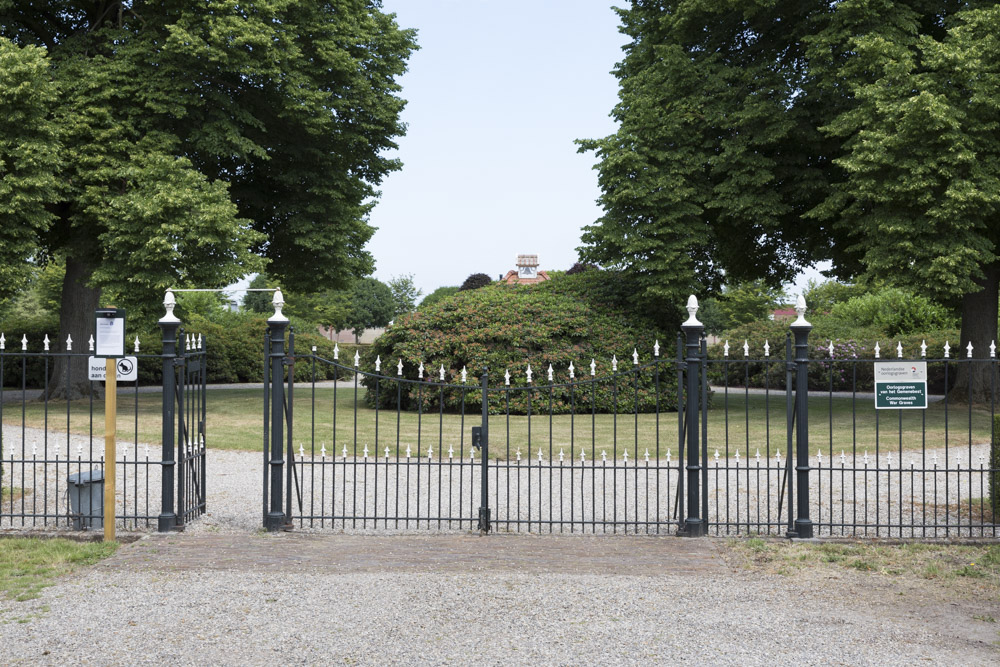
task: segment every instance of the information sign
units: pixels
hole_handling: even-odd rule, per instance
[[[876,409],[927,409],[927,375],[926,362],[904,361],[895,362],[875,362],[875,391]]]
[[[125,353],[125,311],[117,308],[107,308],[95,310],[95,357],[123,357]]]

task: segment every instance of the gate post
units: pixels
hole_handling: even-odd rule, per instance
[[[168,532],[177,526],[177,516],[174,510],[174,480],[176,463],[174,456],[175,431],[174,426],[176,380],[175,367],[177,332],[181,322],[173,313],[176,303],[173,292],[167,289],[164,299],[165,314],[158,322],[162,332],[162,377],[161,470],[161,512],[158,518],[158,532]]]
[[[276,290],[273,297],[274,313],[267,321],[271,331],[269,360],[270,372],[271,426],[270,471],[270,509],[265,518],[265,529],[273,532],[281,529],[285,524],[285,514],[283,504],[283,441],[284,429],[283,425],[284,379],[284,337],[289,321],[281,312],[284,302],[280,290]]]
[[[687,513],[682,534],[689,537],[700,537],[706,534],[706,524],[701,515],[700,479],[702,464],[700,450],[699,424],[700,400],[701,337],[705,327],[696,317],[698,306],[697,298],[691,294],[686,307],[690,317],[681,325],[686,337],[686,371],[687,375],[686,392],[687,462]]]
[[[488,534],[491,528],[491,512],[489,507],[488,490],[488,373],[485,367],[481,378],[482,400],[482,416],[480,440],[481,462],[481,501],[479,511],[478,527],[482,535]]]
[[[811,324],[805,320],[806,304],[803,296],[799,294],[795,309],[799,317],[791,326],[795,341],[796,392],[795,396],[796,442],[796,468],[797,502],[795,526],[795,538],[813,538],[813,524],[810,518],[809,474],[811,469],[809,462],[808,407],[808,362],[809,356],[808,335],[812,328]]]

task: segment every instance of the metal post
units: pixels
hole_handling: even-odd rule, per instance
[[[811,468],[809,464],[808,407],[808,335],[813,326],[805,320],[806,304],[802,295],[797,298],[796,309],[799,318],[790,326],[795,337],[796,391],[795,399],[796,421],[796,468],[797,500],[795,527],[795,536],[799,538],[812,538],[814,534],[810,516],[809,475]]]
[[[690,318],[682,324],[682,328],[686,336],[686,368],[687,376],[686,393],[687,459],[687,513],[682,534],[689,537],[702,537],[707,533],[705,520],[701,516],[700,478],[701,474],[701,461],[699,427],[700,398],[701,338],[705,326],[696,319],[698,304],[696,296],[690,295],[687,306]]]
[[[285,302],[279,289],[272,297],[276,313],[267,321],[271,331],[269,362],[271,373],[270,383],[271,418],[270,499],[270,508],[265,521],[265,530],[276,531],[282,529],[285,524],[285,514],[283,504],[283,450],[284,430],[283,425],[284,377],[284,336],[289,320],[280,312]]]
[[[488,496],[488,378],[487,369],[485,367],[481,377],[482,399],[482,422],[480,439],[481,451],[481,502],[479,510],[479,521],[478,526],[482,535],[489,533],[491,526],[491,520]]]
[[[168,290],[165,295],[164,304],[167,314],[158,321],[162,331],[162,411],[161,434],[162,450],[161,459],[161,512],[158,518],[158,532],[168,532],[177,526],[177,518],[174,509],[174,479],[176,463],[174,457],[174,416],[176,381],[174,364],[176,355],[177,331],[181,322],[173,313],[176,303],[173,293]]]

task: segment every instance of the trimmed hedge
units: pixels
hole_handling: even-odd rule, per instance
[[[992,444],[991,442],[989,481],[989,503],[992,517],[990,520],[995,524],[1000,517],[1000,416],[994,416]]]
[[[891,339],[877,330],[866,328],[849,329],[841,323],[831,320],[821,320],[809,334],[809,357],[819,363],[809,363],[809,389],[821,391],[830,389],[832,374],[833,391],[874,391],[874,363],[854,363],[854,360],[875,361],[875,341],[880,342],[880,359],[895,360],[897,343],[903,343],[904,358],[919,359],[921,342],[926,341],[928,359],[941,359],[944,345],[949,340],[955,348],[959,339],[959,330],[943,330],[921,335],[909,335]],[[735,362],[727,365],[709,362],[709,381],[714,384],[724,384],[728,372],[730,386],[770,387],[778,390],[785,387],[785,341],[790,332],[789,323],[768,321],[741,326],[727,332],[722,338],[723,342],[709,346],[709,360],[724,359],[724,341],[728,339],[730,346],[729,358]],[[945,365],[941,363],[928,364],[928,392],[941,395],[953,386],[957,367],[951,366],[946,377]],[[764,363],[764,341],[769,342],[771,364]],[[745,339],[750,346],[749,363],[744,363],[743,343]],[[835,349],[832,362],[829,349],[831,340]],[[957,357],[957,351],[953,351],[952,358]]]
[[[484,367],[489,368],[491,388],[502,386],[504,370],[510,370],[512,387],[527,387],[525,372],[530,363],[534,380],[532,412],[548,411],[547,367],[554,366],[556,383],[568,381],[568,364],[575,364],[577,381],[588,379],[591,359],[597,359],[599,379],[611,374],[611,357],[616,354],[620,362],[616,402],[620,412],[631,412],[638,397],[639,411],[648,413],[657,407],[653,371],[641,372],[636,393],[631,359],[633,348],[640,350],[640,362],[649,363],[656,338],[653,332],[638,330],[624,311],[595,307],[585,299],[553,289],[539,289],[556,279],[534,286],[496,284],[476,290],[463,291],[431,307],[399,318],[364,354],[364,369],[372,371],[376,357],[382,357],[384,375],[394,377],[398,358],[404,363],[404,378],[437,382],[439,366],[446,368],[446,382],[460,384],[462,367],[468,370],[468,384],[475,384]],[[596,383],[595,408],[605,413],[615,409],[615,388],[613,379]],[[676,389],[668,374],[674,370],[672,364],[661,371],[660,410],[676,410]],[[397,383],[390,379],[379,381],[378,403],[384,408],[396,409]],[[553,389],[553,413],[570,412],[571,391],[566,386]],[[510,412],[523,415],[528,408],[528,391],[510,391]],[[416,409],[419,391],[414,384],[402,383],[402,409]],[[590,385],[579,385],[575,391],[577,411],[590,410]],[[444,408],[452,412],[461,408],[462,390],[444,391]],[[423,410],[439,410],[439,391],[422,391]],[[490,392],[490,412],[496,414],[504,412],[505,392]],[[368,405],[376,404],[374,378],[363,377]],[[417,377],[419,363],[424,362],[424,378]],[[668,337],[660,336],[661,345],[669,351]],[[465,398],[478,406],[479,394]]]

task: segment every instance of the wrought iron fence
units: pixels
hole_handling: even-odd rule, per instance
[[[0,529],[86,529],[99,527],[103,520],[103,479],[108,467],[104,454],[104,423],[101,381],[89,381],[88,360],[93,354],[93,338],[87,352],[74,351],[70,335],[57,351],[46,336],[42,351],[29,351],[29,341],[23,336],[18,349],[10,349],[4,335],[0,336],[0,412]],[[164,328],[162,355],[142,354],[138,337],[134,339],[132,354],[141,368],[163,364],[164,385],[140,387],[138,381],[118,384],[117,456],[114,464],[117,526],[123,530],[174,530],[200,515],[205,510],[205,373],[206,351],[204,338],[185,334],[176,320]],[[51,398],[52,371],[57,359],[64,361],[63,386],[86,386],[84,398]],[[84,499],[72,508],[70,486],[84,494]],[[162,411],[145,397],[163,394]]]

